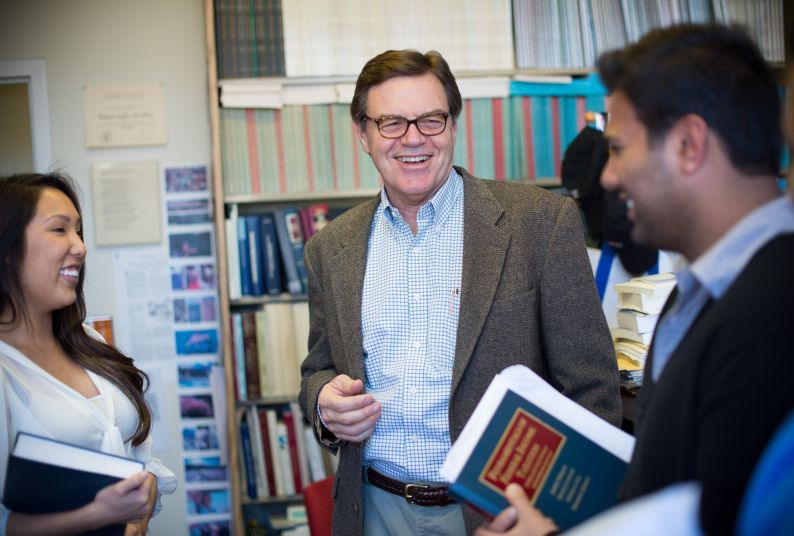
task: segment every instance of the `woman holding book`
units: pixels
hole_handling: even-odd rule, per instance
[[[79,203],[71,179],[57,174],[29,174],[0,178],[0,494],[5,487],[7,457],[18,432],[23,431],[96,450],[143,461],[147,470],[99,491],[92,502],[76,510],[47,514],[24,514],[0,506],[0,534],[76,534],[112,525],[126,524],[125,535],[145,533],[150,517],[159,510],[159,497],[174,490],[177,482],[172,472],[151,456],[151,414],[143,396],[148,377],[114,347],[104,342],[100,335],[83,324],[85,307],[83,291],[86,251],[83,241]]]

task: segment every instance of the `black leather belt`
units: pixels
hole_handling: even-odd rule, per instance
[[[437,487],[421,484],[404,483],[386,476],[368,467],[366,470],[368,483],[388,492],[405,498],[409,503],[421,506],[446,506],[457,502],[449,495],[447,486]]]

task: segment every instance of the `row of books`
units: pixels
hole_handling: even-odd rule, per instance
[[[240,215],[236,204],[230,205],[225,223],[230,299],[235,300],[245,296],[277,296],[284,292],[301,295],[307,291],[307,275],[303,258],[304,243],[326,225],[341,210],[331,209],[324,203],[316,203],[302,207],[286,207],[263,213]]]
[[[313,482],[324,479],[333,469],[331,460],[324,457],[309,425],[305,423],[301,412],[297,403],[293,402],[281,407],[248,406],[242,414],[239,427],[241,454],[240,459],[244,495],[253,500],[271,497],[284,497],[302,493],[306,486]]]
[[[296,396],[300,389],[300,365],[306,356],[309,325],[308,303],[304,302],[272,302],[255,311],[233,312],[231,316],[233,353],[235,366],[235,381],[237,401],[256,400],[267,397],[289,397]]]
[[[229,78],[261,76],[286,76],[290,77],[356,75],[368,59],[387,49],[413,48],[420,50],[436,49],[442,52],[453,69],[471,71],[512,69],[514,64],[510,0],[496,0],[486,3],[469,0],[435,0],[430,6],[423,0],[405,0],[398,5],[382,2],[291,0],[215,0],[215,26],[219,76]]]
[[[662,309],[676,283],[675,273],[664,273],[662,274],[637,277],[627,282],[615,284],[615,288],[618,298],[617,326],[611,329],[621,374],[621,385],[630,390],[641,386],[644,368],[653,334]]]
[[[502,0],[483,3],[470,0],[436,0],[430,10],[423,0],[406,0],[397,8],[386,3],[322,2],[307,0],[215,0],[215,27],[219,78],[341,76],[356,75],[367,60],[383,50],[405,48],[442,51],[454,71],[488,71],[547,68],[592,68],[598,54],[634,42],[651,29],[683,22],[717,22],[742,24],[758,42],[766,58],[776,62],[784,60],[782,0],[761,0],[753,2],[730,0],[533,0]]]
[[[754,2],[727,0],[654,0],[639,2],[627,0],[513,0],[513,12],[516,54],[516,64],[519,69],[546,68],[592,68],[598,55],[603,52],[622,47],[639,39],[650,30],[684,22],[697,23],[717,22],[741,24],[757,42],[768,61],[784,62],[783,5],[780,0],[766,0]]]
[[[217,69],[219,78],[283,76],[285,72],[284,47],[281,0],[214,0]]]
[[[221,136],[224,190],[227,196],[342,191],[380,187],[380,178],[369,156],[360,149],[348,106],[340,104],[316,105],[285,106],[281,109],[238,109],[226,108],[221,110]],[[547,179],[559,176],[561,157],[565,149],[585,124],[586,110],[603,110],[604,97],[603,93],[558,96],[544,95],[531,96],[515,95],[504,98],[466,99],[457,124],[455,163],[464,167],[477,176],[499,180],[517,181]]]

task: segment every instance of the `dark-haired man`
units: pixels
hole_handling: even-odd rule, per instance
[[[316,426],[318,439],[341,453],[334,490],[334,534],[460,534],[476,526],[480,518],[451,501],[438,472],[452,441],[456,439],[494,375],[507,366],[520,363],[532,368],[569,397],[616,425],[621,418],[618,377],[613,349],[587,260],[577,211],[573,202],[535,187],[477,179],[452,165],[457,119],[463,103],[454,78],[438,52],[388,51],[369,61],[358,78],[351,111],[363,149],[371,156],[385,184],[379,196],[338,217],[306,246],[311,318],[309,354],[302,367],[301,404]]]
[[[669,300],[655,333],[636,414],[636,445],[624,485],[625,499],[646,495],[674,483],[693,480],[701,485],[700,522],[706,534],[732,534],[741,499],[752,470],[773,432],[794,407],[794,358],[791,340],[791,321],[794,315],[794,203],[780,192],[776,181],[781,152],[780,101],[777,85],[756,45],[744,33],[721,26],[685,25],[651,32],[634,45],[602,55],[596,65],[609,93],[609,120],[605,131],[611,153],[601,183],[627,200],[635,240],[682,253],[691,264],[678,274],[678,287]],[[520,520],[514,534],[533,534],[531,527],[544,529],[541,519],[518,492],[511,496]],[[517,513],[511,510],[491,528],[505,528]]]

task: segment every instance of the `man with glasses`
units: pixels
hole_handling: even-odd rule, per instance
[[[301,401],[305,414],[311,417],[319,442],[341,454],[334,490],[334,534],[460,534],[473,530],[482,519],[450,500],[438,471],[452,442],[456,439],[494,375],[509,365],[523,364],[535,370],[566,395],[612,423],[619,424],[621,412],[616,361],[586,253],[576,207],[572,201],[532,186],[476,179],[453,163],[456,123],[463,103],[454,78],[440,53],[405,50],[385,52],[368,61],[358,79],[350,109],[363,150],[370,155],[384,182],[379,196],[341,215],[306,245],[311,320],[309,354],[302,367]]]

